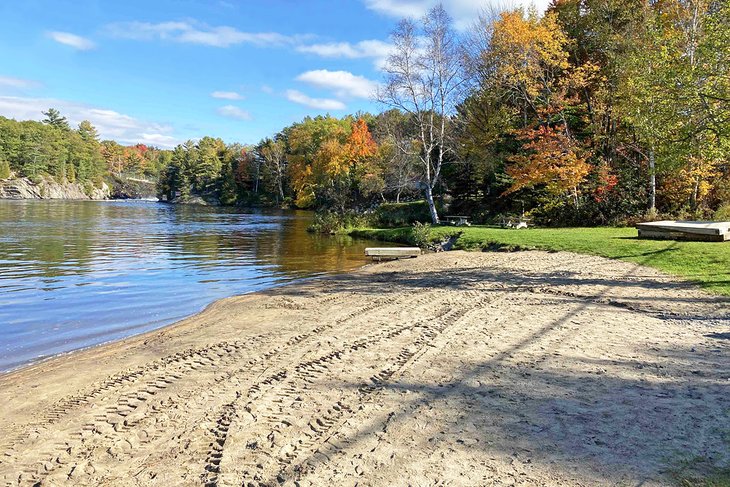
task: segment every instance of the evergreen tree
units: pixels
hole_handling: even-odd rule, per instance
[[[0,159],[0,179],[6,179],[10,177],[10,167],[8,161],[3,159]]]
[[[46,111],[41,113],[47,117],[43,120],[43,124],[44,123],[62,130],[66,131],[70,130],[70,126],[65,116],[64,118],[56,108],[50,108]]]

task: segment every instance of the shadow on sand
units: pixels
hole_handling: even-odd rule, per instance
[[[457,371],[442,375],[432,369],[417,378],[410,374],[375,383],[380,400],[363,398],[373,404],[380,403],[366,421],[336,447],[346,455],[362,454],[362,447],[387,429],[416,427],[434,433],[424,444],[412,444],[415,459],[399,458],[402,469],[416,468],[419,448],[426,449],[431,441],[446,442],[453,451],[481,450],[493,458],[510,457],[527,469],[537,463],[580,478],[605,479],[625,485],[661,485],[673,476],[677,465],[690,466],[698,464],[686,461],[693,458],[719,469],[730,466],[730,363],[728,343],[730,333],[713,330],[730,325],[730,300],[697,292],[694,286],[655,274],[645,274],[638,265],[622,276],[602,278],[600,270],[590,274],[564,271],[535,272],[504,268],[457,269],[442,275],[389,272],[373,276],[358,274],[334,277],[336,290],[363,294],[383,292],[379,285],[416,291],[427,288],[472,289],[478,284],[489,292],[537,293],[548,298],[537,306],[552,306],[549,296],[559,296],[562,302],[572,303],[570,310],[524,337],[477,362],[463,362]],[[668,347],[650,343],[640,358],[608,355],[600,357],[575,356],[570,368],[552,367],[550,349],[535,357],[534,346],[578,317],[587,307],[598,305],[618,306],[645,316],[682,326],[707,326],[708,333],[694,335],[687,347]],[[318,386],[356,392],[364,384],[332,381]],[[452,420],[434,426],[429,424],[431,410],[449,411],[445,415]],[[309,457],[308,463],[316,466],[322,457]],[[295,293],[308,292],[301,289],[290,289]]]

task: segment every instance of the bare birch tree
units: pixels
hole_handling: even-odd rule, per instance
[[[428,12],[419,25],[408,19],[402,20],[391,36],[394,48],[385,65],[386,81],[378,93],[378,100],[386,106],[403,111],[414,119],[414,130],[408,143],[397,146],[406,155],[418,157],[422,170],[424,191],[433,223],[439,223],[439,216],[435,205],[433,192],[441,174],[441,169],[447,155],[453,151],[450,140],[452,117],[460,98],[460,89],[463,82],[458,41],[452,26],[452,20],[441,5],[437,5]]]
[[[286,153],[283,141],[267,138],[260,142],[256,148],[256,154],[262,161],[267,171],[273,180],[277,197],[277,203],[283,202],[284,198],[283,182],[286,170]]]

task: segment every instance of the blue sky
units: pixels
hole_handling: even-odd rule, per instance
[[[165,147],[207,135],[222,137],[227,142],[253,143],[308,115],[330,113],[338,116],[359,111],[379,111],[369,97],[383,76],[379,69],[389,50],[388,35],[401,17],[420,17],[435,0],[270,0],[264,1],[206,0],[0,0],[0,115],[18,119],[41,119],[41,111],[55,106],[75,124],[86,118],[96,125],[102,137],[128,144],[140,142]],[[496,0],[452,0],[443,2],[460,30],[471,24],[480,10]],[[536,6],[543,9],[548,0],[536,0]]]

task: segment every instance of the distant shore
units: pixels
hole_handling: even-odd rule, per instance
[[[82,183],[66,181],[60,182],[48,176],[33,179],[25,177],[15,177],[7,179],[0,179],[0,200],[6,199],[13,200],[98,200],[121,199],[151,199],[158,200],[155,196],[155,182],[131,177],[109,177],[107,181],[94,185],[89,182]]]
[[[24,177],[8,179],[0,180],[0,199],[51,199],[74,200],[102,200],[110,198],[111,194],[111,188],[105,183],[100,187],[69,182],[59,183],[50,178],[39,178],[36,180]]]
[[[58,358],[0,376],[0,479],[9,484],[96,485],[248,485],[248,481],[265,485],[297,481],[301,485],[384,485],[450,483],[465,485],[614,485],[621,482],[665,486],[675,466],[700,458],[702,471],[729,465],[730,457],[723,434],[727,421],[728,342],[726,324],[730,318],[730,302],[654,270],[629,263],[562,252],[472,253],[455,251],[366,267],[359,271],[222,300],[197,315],[160,330]]]

